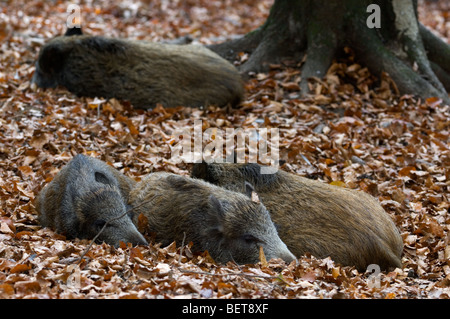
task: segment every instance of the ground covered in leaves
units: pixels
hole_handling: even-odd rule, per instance
[[[423,101],[410,96],[399,96],[394,83],[388,77],[376,78],[357,62],[349,48],[341,61],[335,61],[324,80],[313,83],[314,95],[303,100],[298,96],[299,65],[290,61],[272,67],[271,72],[253,75],[246,83],[246,98],[240,109],[230,110],[211,107],[200,109],[159,107],[149,111],[134,110],[127,104],[112,100],[77,98],[63,89],[42,91],[31,87],[30,81],[39,47],[50,38],[64,32],[67,15],[65,1],[5,1],[0,6],[0,298],[434,298],[450,298],[450,227],[449,204],[450,169],[450,107],[433,98]],[[203,128],[278,128],[280,133],[280,157],[286,161],[282,169],[328,183],[363,190],[378,198],[398,227],[404,240],[403,268],[387,273],[360,273],[353,268],[336,265],[332,260],[301,256],[298,264],[264,260],[254,265],[216,265],[207,254],[193,254],[187,245],[179,249],[173,244],[165,248],[155,243],[148,246],[114,248],[105,244],[94,244],[80,264],[76,262],[90,242],[84,240],[69,241],[49,229],[39,226],[33,203],[37,192],[78,152],[104,159],[135,180],[150,172],[161,170],[189,175],[190,164],[174,162],[171,156],[175,129],[193,126],[195,120],[202,120]],[[188,35],[202,43],[211,43],[249,32],[265,21],[272,1],[124,1],[91,1],[81,5],[82,23],[86,33],[151,40],[173,39]],[[449,5],[443,0],[435,2],[420,2],[420,20],[449,41],[450,35]],[[248,58],[242,53],[240,63]]]

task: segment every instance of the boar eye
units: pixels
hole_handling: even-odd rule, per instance
[[[260,242],[260,240],[256,237],[251,234],[244,234],[242,237],[242,238],[247,244],[251,244]]]
[[[106,221],[104,220],[98,219],[100,220],[96,220],[94,223],[94,225],[99,231],[106,223]]]

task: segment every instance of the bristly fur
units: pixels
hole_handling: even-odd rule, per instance
[[[33,80],[38,87],[47,88],[62,86],[79,96],[113,98],[128,101],[136,108],[152,108],[159,103],[166,107],[186,106],[195,107],[211,105],[224,106],[228,105],[237,106],[243,98],[244,91],[241,76],[233,65],[210,50],[200,45],[180,45],[118,39],[98,36],[78,35],[76,29],[68,33],[76,35],[56,37],[43,46],[40,51]]]
[[[134,223],[138,224],[139,214],[143,214],[148,219],[148,231],[156,234],[156,240],[164,245],[168,245],[174,241],[179,245],[183,240],[187,243],[193,241],[193,249],[200,251],[208,250],[210,254],[217,262],[222,263],[233,260],[238,263],[254,263],[259,261],[259,247],[262,246],[267,259],[274,258],[281,258],[287,261],[291,261],[295,258],[280,239],[267,211],[262,204],[254,202],[250,198],[243,194],[230,191],[203,181],[183,176],[160,172],[150,174],[135,186],[130,194],[130,206],[135,207]],[[137,207],[141,202],[146,204]]]
[[[268,209],[282,239],[293,254],[299,257],[308,252],[317,257],[322,258],[329,256],[335,261],[344,265],[354,265],[360,270],[365,270],[369,264],[378,264],[383,270],[401,266],[401,256],[403,248],[403,243],[399,232],[390,217],[373,197],[361,191],[357,191],[312,180],[282,171],[270,175],[261,173],[259,164],[202,163],[193,165],[192,176],[206,180],[223,187],[236,191],[245,192],[244,186],[246,181],[252,183],[261,201]]]
[[[39,220],[42,226],[50,227],[59,233],[66,235],[69,239],[76,238],[91,239],[95,237],[103,225],[113,218],[126,214],[128,195],[136,182],[100,160],[79,154],[74,157],[37,196],[35,204],[39,215]],[[146,240],[138,231],[128,216],[124,216],[108,225],[98,238],[100,242],[101,240],[118,247],[120,241],[136,244],[146,244]]]

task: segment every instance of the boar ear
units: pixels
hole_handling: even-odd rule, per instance
[[[253,184],[252,186],[249,182],[245,181],[245,193],[252,201],[256,203],[260,203],[260,200],[258,195],[254,189]]]
[[[252,195],[255,191],[253,185],[251,184],[247,181],[244,182],[245,194],[248,196],[246,197],[252,198]]]
[[[225,214],[224,206],[225,202],[221,202],[216,196],[210,194],[209,199],[210,209],[208,213],[209,213],[209,224],[210,222],[209,228],[220,232],[221,234],[223,231],[223,225]]]
[[[52,74],[60,71],[64,64],[67,54],[69,50],[68,48],[64,48],[61,44],[57,43],[53,43],[44,47],[40,55],[38,63],[40,68],[43,72]]]
[[[73,26],[75,27],[68,28],[65,33],[64,36],[80,35],[84,35],[83,34],[81,27],[79,27]]]
[[[209,201],[211,206],[213,210],[218,216],[221,220],[225,217],[225,212],[224,205],[228,204],[223,201],[220,201],[216,196],[212,195],[209,196]]]
[[[104,174],[100,172],[96,171],[94,174],[95,178],[96,181],[103,184],[108,185],[113,185],[113,182]]]

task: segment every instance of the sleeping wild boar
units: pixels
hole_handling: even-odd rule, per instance
[[[96,241],[118,246],[120,241],[146,245],[146,240],[132,222],[128,215],[109,222],[113,218],[123,215],[129,208],[126,203],[128,194],[136,182],[122,174],[117,170],[100,160],[79,154],[72,159],[55,177],[38,195],[35,203],[39,216],[39,220],[42,226],[53,228],[56,232],[64,234],[68,238],[93,239],[108,221],[107,225]]]
[[[241,264],[258,262],[261,246],[267,259],[276,258],[281,258],[288,262],[295,259],[294,255],[288,250],[285,244],[281,241],[266,209],[262,204],[253,201],[246,195],[224,189],[197,179],[160,172],[148,175],[132,189],[129,198],[130,205],[134,207],[133,212],[133,220],[137,226],[140,213],[144,215],[148,222],[148,231],[156,234],[156,240],[167,246],[174,241],[179,245],[183,242],[187,243],[192,242],[194,251],[208,251],[214,260],[219,263],[225,263],[231,260]],[[250,194],[252,189],[247,188],[245,191]]]
[[[403,247],[402,239],[395,225],[376,199],[366,193],[315,181],[280,170],[274,174],[260,174],[261,165],[252,163],[244,164],[222,163],[198,163],[193,167],[192,176],[235,191],[243,192],[246,182],[252,183],[262,202],[267,208],[273,221],[277,227],[279,235],[293,254],[298,257],[308,252],[319,258],[331,257],[337,263],[356,266],[360,270],[365,270],[369,264],[378,264],[383,270],[401,266],[401,255]]]
[[[129,101],[135,108],[152,109],[158,102],[165,107],[187,106],[196,107],[211,105],[224,106],[228,105],[237,106],[243,97],[243,85],[240,75],[235,67],[217,54],[202,46],[190,44],[182,45],[158,43],[84,35],[79,32],[70,32],[70,28],[66,35],[57,37],[51,40],[41,48],[32,81],[39,87],[44,88],[64,87],[78,96],[112,98]]]

